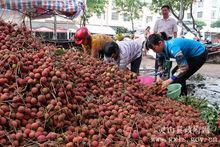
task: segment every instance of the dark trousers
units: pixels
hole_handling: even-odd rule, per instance
[[[135,60],[131,62],[131,71],[135,73],[139,74],[139,70],[142,59],[142,55],[136,59]]]
[[[207,56],[207,51],[205,51],[205,52],[198,56],[189,58],[190,59],[187,59],[188,64],[189,68],[189,70],[181,77],[177,79],[174,83],[180,83],[182,85],[181,94],[182,95],[187,95],[187,91],[186,80],[191,76],[198,70],[200,69],[202,65],[206,62]],[[172,75],[178,70],[178,66],[176,66],[172,71]]]
[[[166,60],[171,60],[169,59],[165,59],[165,57],[160,57],[160,61],[158,55],[159,54],[156,54],[155,67],[155,73],[159,72],[158,71],[159,63],[159,61],[161,65],[162,63],[163,67],[164,67]],[[163,69],[165,70],[163,73],[163,77],[168,79],[169,77],[170,79],[170,70],[172,69],[168,68]],[[171,37],[167,37],[166,41],[167,40],[169,40],[173,38]],[[164,31],[165,35],[166,35],[166,34]]]
[[[155,67],[155,74],[158,72],[159,64],[162,66],[163,66],[164,70],[161,77],[166,78],[164,79],[169,79],[170,77],[170,73],[171,67],[169,68],[165,67],[166,61],[168,61],[164,58],[166,57],[160,57],[159,59],[158,54],[156,54]],[[170,59],[167,60],[170,61]],[[157,76],[156,74],[155,77]]]
[[[102,49],[100,52],[99,50],[99,59],[104,60],[104,53]]]

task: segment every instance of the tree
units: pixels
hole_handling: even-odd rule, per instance
[[[86,12],[89,17],[90,17],[94,14],[100,14],[104,12],[104,9],[108,1],[106,0],[87,0],[87,10]]]
[[[202,37],[200,30],[196,28],[196,20],[194,19],[194,16],[193,16],[193,1],[190,3],[190,15],[192,19],[192,23],[193,23],[193,28],[197,32],[197,34],[193,33],[196,36],[200,38]],[[195,2],[196,0],[194,0]],[[197,34],[199,34],[197,35]]]
[[[202,26],[204,26],[208,25],[203,21],[199,20],[195,20],[196,27],[200,30],[204,27]]]
[[[125,16],[128,17],[129,20],[131,20],[132,26],[132,31],[134,31],[134,20],[140,18],[141,15],[143,11],[142,12],[142,7],[146,5],[146,3],[140,0],[114,0],[115,6],[118,11]]]
[[[127,33],[129,32],[127,28],[123,27],[117,27],[116,32],[116,34],[120,34]]]
[[[103,13],[105,9],[106,4],[107,6],[108,0],[87,0],[86,2],[87,8],[86,6],[86,11],[82,19],[84,27],[85,25],[85,23],[88,19],[90,17],[94,14],[102,15],[100,14]]]
[[[171,12],[174,16],[185,29],[190,32],[194,34],[195,35],[197,34],[187,26],[183,21],[184,16],[186,9],[187,11],[190,7],[190,12],[193,23],[193,28],[197,33],[198,34],[200,33],[199,30],[197,30],[195,26],[195,22],[194,18],[192,14],[192,10],[193,2],[196,0],[152,0],[152,2],[151,9],[156,12],[158,12],[159,9],[160,11],[161,6],[165,5],[169,5],[171,9]]]
[[[220,28],[220,20],[218,20],[214,22],[211,24],[211,27],[214,27],[212,28],[216,27]]]

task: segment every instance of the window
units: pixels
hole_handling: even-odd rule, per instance
[[[118,20],[119,18],[119,14],[115,11],[112,12],[112,17],[111,15],[112,20]]]
[[[100,19],[101,19],[101,14],[97,14],[97,18]]]
[[[66,40],[67,38],[67,34],[65,33],[57,33],[57,39],[60,40]]]
[[[199,8],[203,7],[203,1],[201,0],[198,2],[198,6]]]
[[[191,19],[191,14],[189,13],[187,13],[187,19]]]
[[[197,18],[202,18],[203,16],[203,12],[197,12]]]
[[[153,20],[152,16],[147,16],[146,21],[146,23],[152,22],[152,18]]]
[[[216,11],[211,11],[211,19],[216,19]]]
[[[212,0],[212,7],[215,8],[217,7],[217,2],[218,4],[217,0]]]
[[[123,19],[125,20],[123,21],[129,21],[129,19],[128,15],[124,15]]]
[[[52,40],[53,36],[53,33],[51,32],[36,32],[35,35],[36,37],[41,39],[44,40]]]
[[[69,38],[70,38],[74,37],[74,33],[72,32],[69,33]]]

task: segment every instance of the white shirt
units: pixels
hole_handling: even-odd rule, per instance
[[[143,44],[143,43],[146,39],[143,33],[139,38],[134,39],[135,43],[136,41],[141,47]]]
[[[126,37],[122,40],[124,41],[128,41],[133,40],[128,37]]]
[[[154,29],[154,33],[165,32],[167,32],[165,33],[169,36],[167,37],[172,37],[174,32],[177,32],[177,23],[175,19],[171,18],[166,19],[166,20],[162,18],[163,19],[158,19],[155,24]]]
[[[120,58],[118,62],[117,63],[119,67],[119,68],[124,69],[133,61],[142,55],[142,48],[141,50],[142,46],[140,44],[135,41],[131,40],[132,41],[121,41],[116,43],[118,44],[120,51]]]

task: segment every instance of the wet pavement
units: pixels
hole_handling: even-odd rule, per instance
[[[212,77],[203,75],[204,76],[204,80],[199,81],[195,80],[192,79],[187,81],[188,88],[190,92],[189,95],[195,96],[195,97],[203,99],[207,99],[211,104],[217,103],[220,107],[220,78],[216,77]]]
[[[201,69],[194,74],[194,76],[200,75],[199,76],[200,78],[202,77],[203,79],[196,79],[192,78],[189,80],[187,80],[187,84],[189,89],[189,95],[191,95],[202,99],[206,99],[211,103],[217,103],[220,107],[220,64],[207,64],[207,63],[203,65]],[[140,72],[141,75],[152,76],[154,72],[154,63],[155,63],[154,59],[147,56],[144,56],[141,63]],[[173,62],[173,67],[175,66],[175,62]]]

